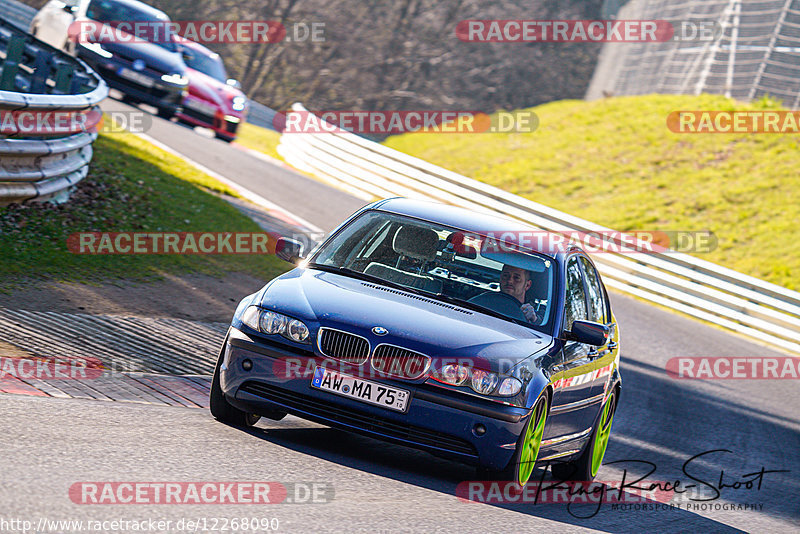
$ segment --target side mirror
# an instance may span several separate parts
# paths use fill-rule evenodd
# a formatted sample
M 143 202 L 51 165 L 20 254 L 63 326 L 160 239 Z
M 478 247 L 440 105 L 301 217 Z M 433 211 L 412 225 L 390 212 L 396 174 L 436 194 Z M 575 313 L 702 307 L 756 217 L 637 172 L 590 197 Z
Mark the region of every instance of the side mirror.
M 303 250 L 303 244 L 295 240 L 283 237 L 277 239 L 275 251 L 276 256 L 283 260 L 296 265 L 302 258 Z
M 242 87 L 241 83 L 237 80 L 232 78 L 230 78 L 226 80 L 226 84 L 233 87 L 237 89 L 241 89 Z
M 606 326 L 599 323 L 587 321 L 577 320 L 573 322 L 571 331 L 565 331 L 565 339 L 569 341 L 575 341 L 595 346 L 601 346 L 606 344 L 610 335 L 610 331 Z

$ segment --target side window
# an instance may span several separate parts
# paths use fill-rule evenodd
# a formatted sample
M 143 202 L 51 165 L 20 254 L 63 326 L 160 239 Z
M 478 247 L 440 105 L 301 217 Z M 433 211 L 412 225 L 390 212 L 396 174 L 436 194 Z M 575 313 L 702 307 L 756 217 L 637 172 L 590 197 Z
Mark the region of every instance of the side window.
M 586 278 L 589 301 L 589 320 L 604 324 L 608 322 L 606 315 L 606 309 L 603 290 L 600 285 L 599 278 L 595 269 L 588 259 L 584 257 L 580 257 Z
M 577 257 L 573 257 L 568 260 L 566 272 L 567 281 L 566 286 L 565 319 L 564 330 L 571 330 L 572 324 L 575 320 L 588 320 L 585 295 L 582 276 Z

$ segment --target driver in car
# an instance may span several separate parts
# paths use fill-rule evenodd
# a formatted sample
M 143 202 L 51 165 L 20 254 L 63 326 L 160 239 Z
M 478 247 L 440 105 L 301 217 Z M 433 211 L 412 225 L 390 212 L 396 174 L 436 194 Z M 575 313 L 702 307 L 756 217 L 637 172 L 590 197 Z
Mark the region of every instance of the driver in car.
M 534 309 L 531 304 L 524 302 L 526 292 L 531 286 L 532 282 L 530 278 L 530 273 L 524 269 L 508 265 L 504 265 L 501 273 L 499 282 L 501 292 L 514 297 L 520 304 L 520 308 L 528 323 L 536 323 L 537 317 Z

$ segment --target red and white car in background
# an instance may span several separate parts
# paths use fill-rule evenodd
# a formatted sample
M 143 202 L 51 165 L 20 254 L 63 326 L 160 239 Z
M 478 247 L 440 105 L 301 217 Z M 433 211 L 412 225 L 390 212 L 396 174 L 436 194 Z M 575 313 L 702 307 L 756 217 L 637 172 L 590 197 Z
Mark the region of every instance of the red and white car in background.
M 179 120 L 190 125 L 212 128 L 217 138 L 230 142 L 235 139 L 239 125 L 245 120 L 248 107 L 247 98 L 240 88 L 239 82 L 228 77 L 224 65 L 220 56 L 198 43 L 181 38 L 180 43 L 183 48 L 183 58 L 187 66 L 188 92 L 182 102 L 183 110 L 176 115 Z

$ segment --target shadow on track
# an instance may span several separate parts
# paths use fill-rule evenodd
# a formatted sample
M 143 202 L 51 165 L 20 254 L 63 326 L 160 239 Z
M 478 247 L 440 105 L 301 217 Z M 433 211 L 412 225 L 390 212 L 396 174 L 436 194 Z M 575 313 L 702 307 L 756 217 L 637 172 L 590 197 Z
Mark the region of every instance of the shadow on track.
M 715 517 L 725 519 L 724 523 L 706 516 L 704 512 L 682 508 L 617 510 L 605 503 L 592 518 L 596 504 L 573 505 L 569 511 L 564 504 L 488 504 L 512 511 L 577 526 L 606 531 L 664 528 L 679 520 L 681 527 L 719 532 L 739 532 L 725 523 L 758 525 L 757 514 L 788 519 L 798 517 L 800 486 L 794 475 L 800 465 L 800 433 L 795 422 L 748 405 L 741 388 L 716 396 L 701 391 L 696 382 L 672 380 L 661 368 L 637 362 L 624 362 L 624 385 L 622 399 L 603 467 L 597 479 L 619 484 L 623 469 L 628 471 L 628 481 L 644 475 L 650 470 L 643 462 L 654 464 L 657 471 L 646 477 L 647 481 L 682 481 L 683 485 L 694 483 L 682 470 L 684 463 L 695 455 L 714 449 L 729 449 L 731 453 L 717 452 L 692 462 L 688 472 L 700 480 L 716 483 L 722 473 L 726 483 L 747 479 L 743 475 L 765 469 L 791 470 L 787 473 L 767 473 L 761 489 L 723 489 L 722 498 L 728 503 L 763 504 L 763 511 L 716 512 Z M 455 495 L 455 488 L 461 481 L 475 480 L 474 468 L 414 450 L 331 428 L 288 428 L 280 422 L 264 420 L 259 427 L 246 431 L 271 443 L 334 463 L 453 496 L 454 506 L 463 506 L 465 513 L 479 511 L 481 505 L 459 501 Z M 531 479 L 540 479 L 543 473 L 538 469 Z

